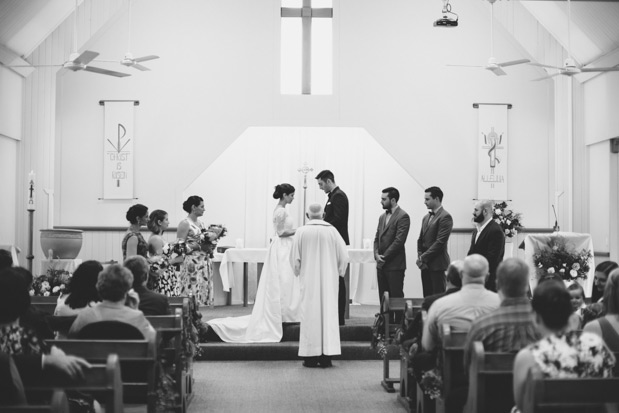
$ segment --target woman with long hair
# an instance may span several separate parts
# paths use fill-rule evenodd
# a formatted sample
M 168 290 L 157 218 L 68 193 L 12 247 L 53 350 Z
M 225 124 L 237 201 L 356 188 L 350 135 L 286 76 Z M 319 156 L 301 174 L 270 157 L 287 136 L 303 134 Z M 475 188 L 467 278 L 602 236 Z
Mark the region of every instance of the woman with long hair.
M 166 211 L 158 209 L 150 213 L 147 226 L 151 233 L 148 242 L 148 251 L 151 268 L 148 281 L 148 288 L 153 291 L 169 296 L 179 296 L 177 277 L 171 262 L 165 257 L 164 250 L 168 245 L 163 236 L 164 231 L 168 228 L 169 224 L 168 215 Z

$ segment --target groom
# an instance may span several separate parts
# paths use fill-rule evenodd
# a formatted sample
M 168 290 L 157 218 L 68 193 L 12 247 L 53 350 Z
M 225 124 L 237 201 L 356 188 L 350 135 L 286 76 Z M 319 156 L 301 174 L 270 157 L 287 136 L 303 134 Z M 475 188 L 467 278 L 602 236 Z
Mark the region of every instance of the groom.
M 325 192 L 328 196 L 328 200 L 324 208 L 324 221 L 334 226 L 342 237 L 346 245 L 349 245 L 348 226 L 349 205 L 347 196 L 336 184 L 334 180 L 334 174 L 329 170 L 322 170 L 316 177 L 319 188 Z M 348 275 L 348 268 L 345 277 L 339 279 L 338 296 L 338 309 L 339 325 L 344 325 L 346 309 L 348 302 L 346 283 L 346 279 Z

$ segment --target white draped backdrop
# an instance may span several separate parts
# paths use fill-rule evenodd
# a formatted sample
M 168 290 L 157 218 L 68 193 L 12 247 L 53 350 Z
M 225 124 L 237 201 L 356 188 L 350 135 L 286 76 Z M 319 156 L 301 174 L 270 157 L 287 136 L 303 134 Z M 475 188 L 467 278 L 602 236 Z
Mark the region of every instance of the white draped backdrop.
M 411 228 L 406 246 L 408 262 L 405 283 L 405 296 L 421 296 L 419 272 L 415 264 L 417 239 L 421 218 L 426 211 L 423 201 L 423 186 L 416 182 L 363 128 L 252 127 L 248 129 L 217 158 L 183 193 L 183 198 L 195 194 L 204 197 L 206 206 L 204 222 L 223 224 L 228 228 L 228 234 L 219 244 L 234 246 L 237 239 L 243 239 L 245 247 L 267 247 L 272 234 L 271 215 L 277 201 L 272 196 L 275 184 L 284 182 L 292 184 L 296 188 L 295 201 L 287 207 L 297 225 L 303 225 L 303 175 L 297 171 L 306 162 L 313 170 L 307 177 L 307 205 L 326 202 L 326 194 L 319 189 L 314 178 L 320 170 L 329 169 L 334 173 L 336 182 L 347 194 L 350 204 L 349 231 L 351 248 L 363 248 L 363 238 L 374 238 L 379 215 L 383 212 L 379 201 L 382 188 L 390 186 L 398 188 L 401 194 L 400 204 L 411 216 Z M 371 263 L 351 267 L 351 298 L 360 303 L 378 304 L 378 294 L 375 288 L 375 267 Z M 250 299 L 255 295 L 255 274 L 250 273 Z M 241 302 L 241 293 L 238 288 L 233 294 L 233 302 Z M 235 279 L 235 285 L 242 285 L 241 279 Z M 235 271 L 237 278 L 242 273 Z

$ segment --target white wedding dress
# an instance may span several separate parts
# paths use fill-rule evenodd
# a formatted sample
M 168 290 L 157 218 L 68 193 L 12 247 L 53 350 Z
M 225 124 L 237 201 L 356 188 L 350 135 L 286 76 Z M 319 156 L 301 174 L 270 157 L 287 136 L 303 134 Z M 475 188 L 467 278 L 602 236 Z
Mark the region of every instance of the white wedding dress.
M 299 278 L 294 275 L 290 262 L 290 253 L 293 242 L 293 237 L 278 237 L 285 231 L 293 228 L 292 220 L 284 207 L 278 206 L 274 211 L 273 216 L 274 238 L 268 250 L 267 255 L 262 271 L 252 314 L 240 317 L 229 317 L 210 320 L 206 323 L 214 330 L 223 341 L 234 343 L 254 343 L 277 342 L 281 341 L 283 331 L 281 322 L 300 322 L 300 304 L 301 298 Z

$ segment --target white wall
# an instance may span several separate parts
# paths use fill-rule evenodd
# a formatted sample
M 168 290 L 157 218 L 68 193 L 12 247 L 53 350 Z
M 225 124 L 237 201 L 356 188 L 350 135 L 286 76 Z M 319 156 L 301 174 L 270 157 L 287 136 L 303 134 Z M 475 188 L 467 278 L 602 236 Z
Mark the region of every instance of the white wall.
M 444 189 L 446 206 L 453 212 L 456 226 L 469 227 L 472 200 L 475 196 L 477 114 L 472 102 L 512 103 L 515 107 L 509 111 L 510 145 L 510 183 L 508 193 L 514 208 L 524 214 L 527 227 L 549 226 L 549 137 L 552 131 L 552 84 L 527 81 L 536 74 L 528 67 L 510 67 L 508 76 L 498 77 L 482 69 L 445 67 L 446 63 L 485 64 L 488 58 L 488 15 L 476 6 L 459 5 L 464 24 L 451 31 L 431 27 L 438 8 L 435 4 L 396 1 L 388 7 L 376 7 L 375 1 L 336 1 L 336 58 L 335 95 L 327 97 L 292 97 L 279 95 L 277 72 L 279 31 L 277 2 L 233 1 L 209 3 L 185 0 L 181 6 L 162 1 L 134 2 L 132 50 L 136 55 L 157 53 L 162 59 L 148 63 L 153 72 L 133 72 L 133 77 L 120 79 L 79 72 L 60 75 L 57 114 L 60 145 L 57 191 L 57 225 L 124 225 L 124 213 L 131 202 L 101 202 L 101 149 L 103 114 L 99 99 L 138 99 L 136 139 L 136 195 L 140 202 L 176 212 L 182 200 L 181 192 L 249 126 L 356 126 L 365 128 L 421 186 L 439 185 Z M 126 21 L 121 17 L 88 47 L 106 58 L 123 55 L 126 41 Z M 500 61 L 519 57 L 507 40 L 495 36 L 495 55 Z

